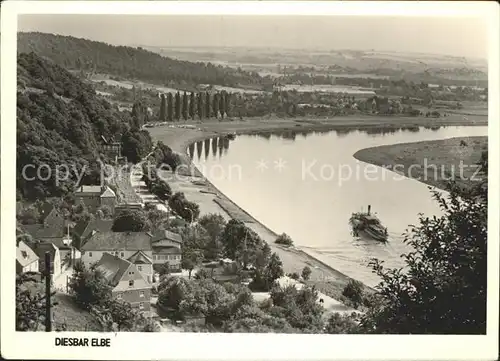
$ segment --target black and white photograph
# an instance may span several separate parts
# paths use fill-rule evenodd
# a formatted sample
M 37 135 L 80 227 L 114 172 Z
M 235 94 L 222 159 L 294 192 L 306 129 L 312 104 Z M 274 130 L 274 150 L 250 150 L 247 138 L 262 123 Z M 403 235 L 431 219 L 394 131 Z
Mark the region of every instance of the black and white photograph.
M 448 2 L 431 14 L 432 2 L 409 4 L 408 15 L 387 3 L 387 11 L 375 10 L 377 1 L 330 11 L 327 4 L 242 2 L 207 2 L 182 8 L 177 2 L 103 2 L 59 2 L 64 5 L 28 1 L 24 6 L 5 3 L 12 14 L 8 30 L 2 13 L 2 333 L 4 357 L 29 358 L 36 341 L 42 355 L 71 359 L 86 351 L 89 358 L 125 359 L 222 357 L 299 359 L 376 358 L 392 347 L 408 357 L 435 354 L 448 360 L 476 355 L 478 359 L 494 359 L 498 353 L 498 33 L 498 3 Z M 390 335 L 425 336 L 476 336 L 476 341 L 419 341 L 418 347 L 402 346 Z M 338 355 L 334 349 L 345 340 L 338 335 L 355 335 Z M 205 352 L 210 336 L 218 346 Z M 224 356 L 224 343 L 234 348 Z

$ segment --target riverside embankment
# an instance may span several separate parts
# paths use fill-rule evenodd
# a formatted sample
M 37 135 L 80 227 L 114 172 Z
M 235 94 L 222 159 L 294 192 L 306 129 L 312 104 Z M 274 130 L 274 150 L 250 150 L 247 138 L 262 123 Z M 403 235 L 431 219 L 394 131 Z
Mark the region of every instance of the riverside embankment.
M 480 178 L 477 165 L 481 158 L 482 152 L 488 149 L 488 137 L 484 136 L 460 137 L 431 141 L 394 144 L 368 148 L 360 150 L 354 154 L 354 158 L 364 162 L 380 166 L 439 189 L 446 190 L 447 180 L 453 180 L 462 187 L 469 187 Z
M 231 122 L 203 123 L 192 123 L 198 129 L 192 129 L 164 126 L 150 129 L 151 135 L 155 141 L 161 141 L 168 145 L 175 151 L 183 155 L 186 163 L 192 165 L 185 152 L 190 144 L 209 138 L 226 135 L 232 133 L 243 134 L 293 130 L 294 131 L 344 130 L 371 128 L 376 129 L 395 129 L 403 127 L 427 126 L 466 125 L 460 118 L 453 121 L 449 119 L 403 118 L 371 117 L 355 118 L 344 117 L 331 120 L 258 120 Z M 283 262 L 285 272 L 300 272 L 305 265 L 309 266 L 313 270 L 310 283 L 316 285 L 319 289 L 335 298 L 339 298 L 343 288 L 351 278 L 300 249 L 286 248 L 274 244 L 277 235 L 247 213 L 202 176 L 201 172 L 192 167 L 191 177 L 174 177 L 168 181 L 173 190 L 184 192 L 189 199 L 199 204 L 201 214 L 214 213 L 220 213 L 227 219 L 232 218 L 239 219 L 263 238 L 280 257 Z M 477 121 L 474 125 L 483 125 L 486 123 Z

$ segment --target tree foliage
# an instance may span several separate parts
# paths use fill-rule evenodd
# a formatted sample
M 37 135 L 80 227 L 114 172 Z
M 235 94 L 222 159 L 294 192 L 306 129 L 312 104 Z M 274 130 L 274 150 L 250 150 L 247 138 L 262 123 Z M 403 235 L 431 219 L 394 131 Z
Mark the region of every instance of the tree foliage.
M 345 297 L 350 300 L 355 308 L 359 307 L 359 305 L 361 305 L 363 301 L 363 285 L 361 282 L 351 279 L 344 288 L 342 294 Z
M 246 289 L 238 287 L 221 285 L 208 278 L 204 278 L 188 281 L 184 279 L 176 278 L 170 278 L 160 285 L 160 291 L 158 301 L 162 306 L 175 310 L 180 317 L 193 316 L 205 316 L 207 324 L 222 327 L 223 323 L 228 321 L 238 313 L 240 309 L 254 305 L 251 293 Z
M 160 107 L 159 120 L 162 122 L 166 121 L 166 108 L 167 104 L 166 103 L 166 99 L 165 94 L 161 94 L 161 102 Z
M 179 92 L 178 91 L 175 95 L 174 114 L 174 118 L 176 121 L 180 121 L 181 115 L 181 97 Z
M 211 111 L 212 107 L 211 102 L 211 97 L 209 92 L 206 92 L 205 95 L 205 116 L 206 118 L 210 118 L 212 114 Z
M 220 239 L 226 225 L 225 219 L 219 214 L 207 214 L 200 218 L 198 222 L 207 232 L 209 238 L 204 258 L 214 260 L 218 258 L 222 255 L 222 247 Z
M 155 168 L 148 168 L 146 163 L 143 163 L 143 175 L 142 179 L 145 183 L 150 192 L 155 195 L 161 200 L 165 201 L 172 195 L 172 191 L 169 185 L 165 180 L 160 177 L 158 170 Z
M 264 246 L 262 254 L 266 254 L 265 263 L 263 264 L 258 264 L 253 273 L 253 279 L 249 286 L 253 291 L 264 292 L 271 290 L 274 285 L 276 280 L 284 276 L 283 264 L 278 255 L 274 253 L 269 256 L 267 254 L 267 250 Z
M 168 93 L 167 98 L 167 117 L 168 121 L 172 122 L 174 118 L 173 115 L 173 106 L 174 108 L 173 101 L 173 97 L 172 93 Z
M 307 281 L 309 279 L 312 272 L 310 268 L 311 267 L 305 266 L 302 271 L 301 275 L 304 280 Z
M 121 77 L 138 79 L 148 82 L 171 86 L 171 81 L 175 84 L 214 84 L 230 86 L 237 86 L 241 84 L 257 84 L 261 81 L 259 75 L 228 67 L 222 67 L 209 63 L 196 63 L 172 59 L 139 47 L 135 48 L 126 46 L 115 46 L 104 43 L 67 36 L 48 34 L 36 32 L 18 34 L 18 52 L 35 52 L 49 59 L 66 68 L 80 70 L 87 73 L 95 72 L 109 74 Z
M 194 92 L 192 92 L 190 93 L 189 106 L 189 117 L 194 120 L 195 117 L 196 105 L 195 95 Z
M 122 155 L 126 157 L 128 162 L 137 163 L 146 155 L 149 153 L 152 147 L 152 141 L 149 132 L 135 128 L 130 129 L 132 130 L 125 131 L 121 138 L 122 146 Z
M 214 93 L 216 94 L 213 94 L 212 102 L 212 106 L 213 116 L 216 118 L 218 118 L 219 108 L 219 93 Z
M 40 278 L 38 274 L 34 273 L 25 273 L 16 276 L 16 331 L 36 331 L 43 328 L 43 324 L 45 320 L 45 311 L 46 301 L 45 294 L 38 290 L 37 286 L 42 284 L 39 281 Z
M 487 161 L 487 152 L 480 161 L 483 172 L 482 180 L 467 190 L 450 185 L 450 194 L 446 197 L 437 192 L 432 192 L 444 213 L 441 217 L 428 218 L 421 214 L 419 221 L 406 235 L 405 240 L 414 250 L 403 257 L 406 264 L 405 269 L 386 269 L 380 261 L 374 260 L 372 264 L 375 272 L 381 277 L 382 281 L 377 287 L 377 292 L 381 299 L 380 304 L 373 306 L 363 320 L 363 324 L 367 331 L 377 333 L 424 334 L 484 334 L 486 330 L 487 250 Z
M 95 267 L 87 268 L 83 262 L 76 262 L 73 275 L 70 279 L 69 284 L 69 288 L 74 296 L 77 304 L 83 309 L 90 310 L 92 306 L 98 305 L 107 302 L 111 299 L 111 288 L 99 270 L 95 269 Z
M 115 218 L 112 227 L 112 232 L 138 232 L 147 230 L 149 227 L 148 220 L 144 212 L 135 210 L 123 210 L 118 213 Z
M 171 196 L 168 203 L 170 208 L 178 215 L 186 221 L 191 222 L 198 218 L 200 212 L 198 204 L 188 201 L 185 196 L 183 192 L 177 192 Z
M 130 114 L 119 111 L 103 99 L 96 97 L 95 90 L 88 84 L 84 83 L 64 69 L 32 53 L 28 54 L 21 53 L 18 57 L 17 64 L 18 76 L 17 113 L 17 188 L 23 197 L 29 199 L 37 199 L 55 196 L 59 197 L 71 192 L 76 183 L 76 174 L 83 172 L 86 176 L 91 170 L 90 163 L 99 156 L 98 143 L 103 135 L 107 139 L 116 134 L 121 134 L 129 128 Z M 53 175 L 57 166 L 68 165 L 71 170 L 69 180 L 57 182 Z M 49 174 L 47 166 L 53 174 L 46 179 Z M 51 92 L 46 92 L 49 87 Z
M 155 149 L 153 153 L 153 158 L 157 166 L 161 166 L 163 170 L 164 169 L 174 171 L 183 163 L 182 159 L 179 154 L 175 152 L 169 147 L 159 140 L 156 145 Z
M 351 315 L 342 314 L 338 313 L 333 313 L 328 319 L 325 326 L 325 332 L 331 334 L 353 334 L 362 333 L 362 330 L 359 324 L 357 319 Z
M 198 113 L 199 120 L 203 119 L 204 108 L 203 105 L 203 93 L 200 92 L 197 97 L 197 115 Z
M 258 252 L 260 250 L 264 247 L 265 243 L 256 233 L 247 227 L 245 225 L 242 221 L 231 219 L 226 225 L 220 237 L 220 239 L 223 249 L 225 257 L 229 258 L 236 261 L 244 268 L 251 264 L 255 264 L 257 260 Z
M 187 121 L 188 117 L 189 106 L 189 102 L 187 92 L 184 92 L 182 98 L 182 116 L 185 121 Z
M 186 298 L 188 293 L 191 292 L 191 283 L 186 280 L 187 279 L 176 277 L 169 277 L 160 284 L 158 288 L 159 293 L 158 300 L 158 304 L 163 307 L 171 309 L 178 312 L 180 311 L 180 305 L 182 301 Z
M 289 246 L 293 245 L 293 242 L 290 236 L 285 233 L 280 234 L 275 241 L 276 244 L 279 244 Z
M 314 288 L 306 287 L 298 289 L 293 285 L 282 288 L 276 285 L 270 292 L 273 303 L 273 308 L 271 314 L 285 318 L 292 327 L 308 332 L 320 332 L 323 327 L 322 316 L 324 312 L 324 308 L 317 302 L 318 294 Z

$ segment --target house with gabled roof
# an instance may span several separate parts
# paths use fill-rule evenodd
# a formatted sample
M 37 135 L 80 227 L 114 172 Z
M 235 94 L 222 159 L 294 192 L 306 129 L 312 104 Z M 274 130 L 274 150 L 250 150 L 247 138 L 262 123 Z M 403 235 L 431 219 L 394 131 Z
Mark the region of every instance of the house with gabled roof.
M 23 241 L 19 241 L 16 248 L 16 272 L 17 274 L 29 272 L 39 272 L 39 258 L 37 254 L 25 243 Z
M 51 242 L 39 241 L 35 241 L 31 243 L 31 247 L 38 257 L 39 259 L 39 272 L 45 272 L 47 266 L 45 262 L 45 253 L 48 252 L 50 253 L 50 269 L 51 273 L 54 278 L 60 275 L 62 270 L 61 265 L 61 260 L 60 251 L 58 247 Z
M 154 232 L 148 233 L 151 237 L 152 254 L 153 264 L 155 269 L 161 268 L 167 261 L 171 271 L 178 271 L 181 269 L 182 253 L 182 236 L 176 233 L 166 230 L 158 230 Z
M 88 211 L 94 212 L 100 207 L 106 206 L 110 209 L 111 213 L 114 213 L 115 207 L 117 202 L 116 195 L 112 189 L 108 186 L 92 185 L 82 185 L 77 188 L 74 194 L 77 202 L 81 202 L 90 210 Z
M 121 157 L 122 144 L 119 142 L 115 141 L 113 137 L 109 138 L 111 139 L 106 139 L 102 134 L 101 136 L 101 140 L 99 144 L 99 151 L 108 156 L 116 161 L 117 159 Z
M 75 226 L 73 230 L 73 235 L 75 239 L 75 242 L 79 247 L 84 244 L 87 239 L 96 232 L 111 232 L 114 220 L 102 219 L 81 219 Z
M 64 217 L 57 209 L 54 205 L 48 202 L 44 202 L 38 209 L 40 216 L 40 222 L 45 225 L 58 226 L 64 227 L 65 223 L 64 221 Z
M 105 251 L 96 265 L 96 269 L 101 272 L 104 277 L 112 288 L 112 294 L 115 299 L 130 303 L 135 308 L 145 311 L 150 311 L 151 289 L 151 285 L 138 270 L 134 264 L 127 260 L 111 254 Z
M 43 223 L 22 225 L 19 227 L 22 231 L 30 235 L 34 240 L 51 243 L 60 250 L 61 266 L 64 268 L 68 268 L 72 266 L 76 260 L 80 259 L 80 252 L 76 249 L 72 238 L 69 234 L 69 223 L 51 206 L 40 208 L 45 208 L 42 218 Z
M 82 254 L 81 258 L 85 265 L 89 266 L 99 261 L 104 253 L 108 253 L 125 260 L 129 260 L 138 266 L 148 282 L 152 282 L 152 251 L 150 235 L 145 232 L 101 232 L 97 231 L 92 233 L 81 247 Z
M 153 280 L 153 261 L 144 251 L 138 251 L 126 260 L 130 262 L 136 266 L 139 272 L 145 277 L 147 281 L 151 283 Z

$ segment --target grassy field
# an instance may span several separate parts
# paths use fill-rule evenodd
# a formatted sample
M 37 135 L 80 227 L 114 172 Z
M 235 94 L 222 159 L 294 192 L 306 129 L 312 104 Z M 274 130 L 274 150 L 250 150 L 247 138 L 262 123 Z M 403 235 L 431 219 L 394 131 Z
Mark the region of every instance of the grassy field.
M 479 179 L 479 175 L 474 176 L 477 169 L 476 165 L 480 159 L 482 152 L 488 148 L 488 137 L 460 137 L 442 140 L 399 144 L 362 149 L 354 154 L 355 159 L 388 168 L 432 186 L 445 189 L 447 180 L 452 179 L 462 186 L 469 186 Z

